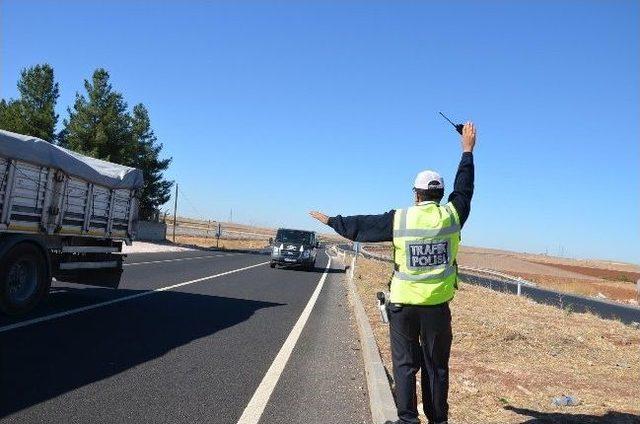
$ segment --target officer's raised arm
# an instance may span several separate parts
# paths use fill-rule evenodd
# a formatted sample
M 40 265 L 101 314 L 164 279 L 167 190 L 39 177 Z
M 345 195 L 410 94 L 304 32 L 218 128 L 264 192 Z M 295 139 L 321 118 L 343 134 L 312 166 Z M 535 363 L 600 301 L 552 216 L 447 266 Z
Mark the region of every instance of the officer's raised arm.
M 370 242 L 391 241 L 393 237 L 393 223 L 394 211 L 390 211 L 383 214 L 375 215 L 364 215 L 344 216 L 338 215 L 331 218 L 322 212 L 312 211 L 308 213 L 320 222 L 333 228 L 340 235 L 350 240 L 361 242 Z
M 454 206 L 458 214 L 462 226 L 466 222 L 470 212 L 470 207 L 474 189 L 474 173 L 473 152 L 476 141 L 476 130 L 475 126 L 472 122 L 468 122 L 464 125 L 461 140 L 463 153 L 457 172 L 454 183 L 454 188 L 448 199 Z

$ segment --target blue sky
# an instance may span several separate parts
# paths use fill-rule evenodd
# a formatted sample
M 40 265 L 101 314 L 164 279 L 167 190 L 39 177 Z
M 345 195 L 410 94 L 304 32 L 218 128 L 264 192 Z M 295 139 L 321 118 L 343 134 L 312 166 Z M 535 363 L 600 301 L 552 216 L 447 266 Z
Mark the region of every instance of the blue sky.
M 321 229 L 305 213 L 312 208 L 335 214 L 377 213 L 410 204 L 413 175 L 426 167 L 441 171 L 450 190 L 460 153 L 457 135 L 437 114 L 440 109 L 457 120 L 474 119 L 479 129 L 476 162 L 476 189 L 470 218 L 463 233 L 464 244 L 533 252 L 614 259 L 640 262 L 638 143 L 639 128 L 638 1 L 433 2 L 363 1 L 108 1 L 0 1 L 2 41 L 0 95 L 5 98 L 17 96 L 15 84 L 21 68 L 43 62 L 52 64 L 61 87 L 60 116 L 97 66 L 109 70 L 114 88 L 123 92 L 130 106 L 141 101 L 149 108 L 156 133 L 174 162 L 166 177 L 178 181 L 186 196 L 181 198 L 181 214 L 227 220 L 231 208 L 236 222 Z

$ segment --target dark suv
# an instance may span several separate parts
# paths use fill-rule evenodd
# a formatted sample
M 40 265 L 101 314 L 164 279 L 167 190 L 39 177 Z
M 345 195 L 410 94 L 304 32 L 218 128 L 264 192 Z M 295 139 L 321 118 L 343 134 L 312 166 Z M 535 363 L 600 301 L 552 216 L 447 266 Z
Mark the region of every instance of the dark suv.
M 306 269 L 312 269 L 315 267 L 316 255 L 319 243 L 315 232 L 282 228 L 277 231 L 275 240 L 270 240 L 271 248 L 271 260 L 270 265 L 272 269 L 277 265 L 293 265 L 302 266 Z

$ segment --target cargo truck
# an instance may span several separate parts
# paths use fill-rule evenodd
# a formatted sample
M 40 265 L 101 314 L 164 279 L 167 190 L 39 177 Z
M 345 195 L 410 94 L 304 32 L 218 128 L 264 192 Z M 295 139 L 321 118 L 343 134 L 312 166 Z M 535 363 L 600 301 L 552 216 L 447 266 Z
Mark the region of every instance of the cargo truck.
M 67 282 L 115 288 L 119 285 L 123 262 L 122 243 L 131 244 L 136 232 L 138 215 L 138 204 L 136 196 L 143 183 L 142 171 L 85 156 L 37 138 L 0 130 L 0 312 L 10 315 L 23 314 L 34 308 L 47 295 L 53 278 Z

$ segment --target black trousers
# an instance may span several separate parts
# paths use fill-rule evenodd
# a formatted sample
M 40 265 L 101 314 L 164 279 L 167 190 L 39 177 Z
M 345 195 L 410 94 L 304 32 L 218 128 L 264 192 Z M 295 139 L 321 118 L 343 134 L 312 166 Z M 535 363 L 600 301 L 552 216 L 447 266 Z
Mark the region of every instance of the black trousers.
M 389 319 L 392 357 L 398 415 L 401 421 L 407 423 L 419 423 L 416 394 L 416 374 L 421 368 L 422 397 L 424 412 L 430 423 L 439 423 L 446 422 L 448 418 L 448 394 L 449 378 L 448 365 L 452 341 L 451 314 L 448 303 L 432 306 L 419 306 L 391 304 L 388 311 Z

